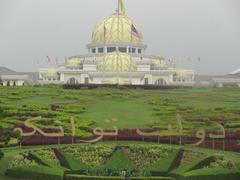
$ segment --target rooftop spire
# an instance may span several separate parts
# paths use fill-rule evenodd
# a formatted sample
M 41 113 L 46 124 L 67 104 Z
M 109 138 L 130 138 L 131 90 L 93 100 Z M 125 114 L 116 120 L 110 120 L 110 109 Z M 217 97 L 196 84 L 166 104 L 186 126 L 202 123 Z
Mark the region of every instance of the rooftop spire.
M 125 7 L 124 0 L 118 0 L 118 6 L 122 7 L 121 8 L 121 14 L 125 16 L 126 15 L 126 11 Z

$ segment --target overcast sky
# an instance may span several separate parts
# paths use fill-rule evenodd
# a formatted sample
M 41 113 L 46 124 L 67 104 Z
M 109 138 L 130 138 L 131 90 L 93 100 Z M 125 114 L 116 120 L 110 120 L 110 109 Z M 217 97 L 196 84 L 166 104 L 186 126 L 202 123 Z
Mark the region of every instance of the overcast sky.
M 125 0 L 126 5 L 127 15 L 131 17 L 140 24 L 143 32 L 144 43 L 148 45 L 148 54 L 152 54 L 174 59 L 180 68 L 187 68 L 196 69 L 198 74 L 225 74 L 236 69 L 240 68 L 240 0 Z M 52 64 L 47 64 L 46 55 L 50 56 L 54 60 L 57 58 L 64 61 L 65 56 L 69 56 L 87 53 L 86 44 L 91 41 L 91 33 L 95 23 L 104 17 L 112 14 L 116 8 L 117 0 L 0 0 L 0 66 L 5 66 L 18 71 L 36 71 L 40 67 L 55 66 Z M 198 62 L 198 57 L 201 57 L 201 62 Z

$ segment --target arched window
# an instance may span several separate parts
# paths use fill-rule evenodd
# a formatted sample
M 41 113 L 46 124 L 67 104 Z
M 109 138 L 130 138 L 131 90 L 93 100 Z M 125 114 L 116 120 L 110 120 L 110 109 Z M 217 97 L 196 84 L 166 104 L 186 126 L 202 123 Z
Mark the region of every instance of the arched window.
M 168 84 L 167 83 L 166 80 L 162 79 L 158 79 L 155 83 L 155 85 L 159 86 L 163 86 Z
M 67 83 L 67 84 L 71 85 L 75 85 L 79 83 L 78 82 L 75 78 L 70 78 Z

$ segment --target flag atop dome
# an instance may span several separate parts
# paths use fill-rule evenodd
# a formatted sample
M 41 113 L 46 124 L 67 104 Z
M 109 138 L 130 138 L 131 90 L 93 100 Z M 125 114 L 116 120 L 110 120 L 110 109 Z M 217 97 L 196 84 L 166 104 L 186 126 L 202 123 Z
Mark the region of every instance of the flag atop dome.
M 132 24 L 131 29 L 131 33 L 134 37 L 135 36 L 139 38 L 142 38 L 141 34 L 139 33 L 137 29 L 134 25 L 135 24 Z

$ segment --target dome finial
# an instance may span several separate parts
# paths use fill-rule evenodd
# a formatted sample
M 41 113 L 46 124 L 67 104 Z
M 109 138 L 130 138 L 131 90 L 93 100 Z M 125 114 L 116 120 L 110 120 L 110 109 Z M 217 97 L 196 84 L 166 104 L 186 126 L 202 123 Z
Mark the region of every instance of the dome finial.
M 118 7 L 120 6 L 121 8 L 121 14 L 125 16 L 126 15 L 126 11 L 125 7 L 124 2 L 123 0 L 118 0 Z M 120 9 L 118 8 L 118 12 Z

